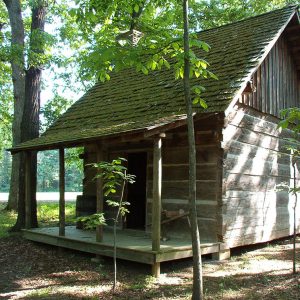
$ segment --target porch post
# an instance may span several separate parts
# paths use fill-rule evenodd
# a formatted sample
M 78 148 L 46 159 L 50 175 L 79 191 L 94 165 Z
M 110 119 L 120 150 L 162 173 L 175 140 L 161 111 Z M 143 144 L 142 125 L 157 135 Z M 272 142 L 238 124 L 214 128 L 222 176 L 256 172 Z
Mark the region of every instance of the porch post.
M 59 236 L 65 236 L 65 163 L 64 159 L 65 155 L 64 152 L 64 148 L 59 148 Z
M 101 178 L 97 178 L 96 183 L 96 202 L 97 200 L 96 207 L 97 213 L 103 213 L 103 204 L 104 200 L 103 193 L 103 181 Z M 96 242 L 102 242 L 103 240 L 103 225 L 98 225 L 96 228 Z M 102 145 L 97 145 L 97 153 L 96 155 L 97 159 L 97 163 L 101 162 L 104 158 L 103 149 Z
M 26 151 L 25 154 L 25 225 L 26 229 L 27 229 L 31 228 L 32 220 L 32 212 L 31 189 L 31 153 L 30 151 Z
M 162 139 L 160 135 L 154 139 L 153 160 L 153 188 L 152 211 L 152 251 L 156 252 L 160 251 L 161 223 L 161 198 L 162 176 L 162 155 L 161 157 Z M 152 266 L 152 274 L 156 277 L 158 277 L 160 273 L 160 262 L 155 262 Z

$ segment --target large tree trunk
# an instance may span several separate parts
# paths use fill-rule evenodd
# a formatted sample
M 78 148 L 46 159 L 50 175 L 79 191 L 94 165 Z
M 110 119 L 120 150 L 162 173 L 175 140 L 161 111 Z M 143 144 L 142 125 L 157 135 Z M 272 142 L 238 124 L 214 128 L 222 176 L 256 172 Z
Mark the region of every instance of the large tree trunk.
M 12 136 L 13 140 L 12 145 L 15 146 L 21 142 L 21 123 L 25 99 L 25 83 L 24 60 L 24 27 L 21 12 L 20 0 L 3 0 L 7 8 L 9 16 L 11 29 L 11 47 L 13 54 L 11 59 L 12 75 L 14 98 L 14 115 L 12 127 Z M 19 198 L 24 196 L 24 186 L 21 185 L 22 179 L 22 175 L 20 171 L 21 161 L 21 154 L 17 154 L 13 156 L 12 165 L 11 180 L 9 198 L 7 209 L 12 209 L 17 210 Z
M 40 102 L 41 70 L 41 66 L 31 65 L 29 59 L 29 67 L 26 71 L 25 84 L 25 100 L 22 120 L 21 125 L 21 143 L 39 136 L 39 122 Z M 46 12 L 46 5 L 45 1 L 41 0 L 33 7 L 32 12 L 31 34 L 30 39 L 30 51 L 39 54 L 43 52 L 43 41 L 37 42 L 35 39 L 37 31 L 44 31 L 45 18 Z M 30 177 L 31 187 L 30 189 L 31 193 L 31 222 L 30 227 L 37 227 L 37 218 L 36 209 L 37 209 L 36 200 L 37 164 L 37 155 L 35 151 L 31 157 Z M 18 216 L 17 221 L 13 229 L 18 230 L 25 227 L 25 197 L 20 197 L 18 205 Z M 23 181 L 19 183 L 24 187 L 24 171 L 23 169 L 25 164 L 23 163 L 20 170 L 23 175 Z M 25 157 L 23 153 L 21 157 Z
M 200 237 L 197 219 L 196 202 L 196 150 L 195 143 L 194 126 L 190 88 L 190 82 L 189 78 L 190 70 L 189 47 L 189 37 L 188 14 L 188 0 L 183 0 L 183 9 L 184 31 L 184 52 L 185 56 L 184 63 L 184 90 L 187 114 L 188 137 L 189 151 L 189 198 L 190 208 L 191 230 L 193 257 L 193 289 L 192 300 L 199 300 L 203 299 L 202 267 L 200 241 Z

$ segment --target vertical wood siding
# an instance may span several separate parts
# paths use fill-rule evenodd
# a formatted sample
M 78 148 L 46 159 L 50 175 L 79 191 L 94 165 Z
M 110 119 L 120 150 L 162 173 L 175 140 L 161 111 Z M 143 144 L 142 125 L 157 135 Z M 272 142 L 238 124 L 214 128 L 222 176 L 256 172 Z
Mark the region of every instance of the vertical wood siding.
M 239 102 L 254 108 L 265 113 L 280 117 L 280 111 L 285 108 L 300 106 L 299 91 L 300 85 L 299 83 L 298 72 L 287 44 L 283 36 L 277 42 L 261 65 L 252 77 L 253 84 L 256 89 L 252 94 L 244 94 L 240 97 Z

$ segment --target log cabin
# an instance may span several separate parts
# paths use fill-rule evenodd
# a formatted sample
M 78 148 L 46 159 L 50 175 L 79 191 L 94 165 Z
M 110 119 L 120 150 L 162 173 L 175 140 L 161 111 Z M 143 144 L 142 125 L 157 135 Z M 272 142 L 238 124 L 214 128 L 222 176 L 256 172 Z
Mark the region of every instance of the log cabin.
M 207 60 L 218 79 L 193 79 L 192 84 L 202 84 L 206 89 L 202 95 L 209 108 L 194 107 L 194 116 L 197 164 L 197 209 L 203 254 L 211 253 L 215 257 L 221 259 L 229 257 L 231 248 L 268 241 L 291 235 L 293 226 L 293 197 L 286 192 L 278 191 L 275 187 L 282 182 L 292 182 L 291 156 L 286 148 L 286 138 L 293 135 L 289 129 L 278 129 L 281 109 L 300 106 L 300 27 L 298 9 L 295 5 L 284 8 L 199 33 L 199 38 L 211 46 L 209 53 L 199 51 L 198 55 Z M 108 219 L 113 211 L 106 205 L 103 195 L 101 180 L 92 180 L 96 172 L 87 164 L 119 157 L 126 158 L 129 173 L 136 175 L 136 183 L 127 187 L 126 198 L 130 204 L 130 213 L 120 223 L 117 254 L 119 258 L 132 260 L 152 265 L 154 275 L 159 276 L 161 262 L 192 256 L 189 219 L 188 184 L 188 151 L 186 117 L 182 82 L 174 79 L 173 69 L 163 69 L 144 76 L 129 69 L 112 74 L 110 81 L 98 83 L 65 112 L 41 137 L 20 144 L 11 149 L 12 153 L 25 152 L 29 161 L 31 152 L 58 148 L 60 157 L 60 223 L 58 228 L 28 228 L 24 231 L 25 237 L 31 240 L 112 257 L 112 238 L 108 227 L 99 227 L 95 234 L 64 225 L 64 149 L 70 147 L 84 147 L 82 158 L 84 166 L 83 195 L 77 199 L 77 214 L 82 215 L 103 211 Z M 298 202 L 297 208 L 297 232 L 300 230 L 300 207 Z M 297 165 L 296 179 L 299 185 L 299 165 Z M 30 174 L 30 166 L 28 162 L 26 174 Z M 25 202 L 30 204 L 29 192 Z

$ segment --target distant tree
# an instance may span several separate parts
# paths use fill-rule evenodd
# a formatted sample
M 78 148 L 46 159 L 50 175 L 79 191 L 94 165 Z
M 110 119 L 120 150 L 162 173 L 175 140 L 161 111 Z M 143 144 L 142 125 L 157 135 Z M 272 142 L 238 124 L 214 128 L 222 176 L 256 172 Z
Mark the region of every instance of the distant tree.
M 43 151 L 38 153 L 38 165 L 37 172 L 38 176 L 37 185 L 37 190 L 40 192 L 54 192 L 58 190 L 59 177 L 58 162 L 58 150 L 49 150 L 47 151 Z M 82 190 L 82 184 L 83 170 L 82 161 L 78 157 L 78 153 L 80 153 L 81 149 L 76 148 L 66 149 L 66 166 L 65 175 L 66 179 L 65 186 L 66 191 L 71 192 L 77 192 Z
M 64 19 L 68 17 L 66 14 L 69 2 L 65 0 L 56 1 L 50 0 L 21 1 L 19 0 L 0 0 L 0 69 L 5 63 L 6 67 L 10 61 L 10 67 L 6 69 L 5 75 L 10 77 L 11 90 L 14 98 L 12 127 L 12 146 L 36 137 L 39 135 L 39 125 L 40 95 L 42 78 L 41 76 L 43 68 L 56 68 L 54 73 L 56 77 L 64 78 L 65 82 L 70 81 L 76 68 L 60 73 L 59 68 L 69 65 L 74 65 L 74 62 L 62 55 L 60 49 L 66 46 L 65 41 L 64 32 L 57 30 L 55 33 L 55 37 L 45 32 L 44 28 L 46 23 L 61 24 Z M 18 219 L 15 229 L 21 228 L 24 224 L 24 158 L 20 153 L 13 156 L 10 194 L 7 209 L 19 209 Z M 36 169 L 36 156 L 33 152 L 32 159 L 32 204 L 33 226 L 36 226 L 35 213 L 35 203 L 34 199 L 35 195 Z M 52 47 L 55 42 L 55 51 Z M 73 40 L 77 37 L 73 34 Z M 2 74 L 0 71 L 0 79 Z
M 13 96 L 11 88 L 11 84 L 10 69 L 9 65 L 0 62 L 0 138 L 0 159 L 2 158 L 3 150 L 6 148 L 11 146 L 12 136 L 12 128 L 11 123 L 12 125 L 13 105 Z
M 3 2 L 0 2 L 0 163 L 0 191 L 5 192 L 9 192 L 9 185 L 11 170 L 11 157 L 9 153 L 4 150 L 11 146 L 12 138 L 12 129 L 13 107 L 13 97 L 11 77 L 11 71 L 10 64 L 6 61 L 7 53 L 6 49 L 8 45 L 7 39 L 9 35 L 7 28 L 7 14 Z
M 56 119 L 70 107 L 73 102 L 73 101 L 67 98 L 63 97 L 58 94 L 54 94 L 53 98 L 46 102 L 44 106 L 42 107 L 40 112 L 41 112 L 42 117 L 41 122 L 41 131 L 44 132 L 50 125 L 54 123 Z
M 49 1 L 43 0 L 39 0 L 27 3 L 22 7 L 19 0 L 3 0 L 8 12 L 11 38 L 11 43 L 9 57 L 11 64 L 14 95 L 13 142 L 13 146 L 28 140 L 39 136 L 39 117 L 41 76 L 42 68 L 46 61 L 46 53 L 47 37 L 44 30 L 46 12 Z M 13 156 L 13 164 L 11 180 L 10 196 L 8 208 L 18 208 L 18 215 L 17 222 L 14 227 L 14 231 L 24 227 L 25 223 L 24 182 L 24 155 L 18 154 Z M 31 227 L 37 227 L 35 194 L 36 190 L 36 154 L 33 153 L 31 159 L 32 202 L 31 207 L 32 210 Z M 24 23 L 25 13 L 22 9 L 30 9 L 29 23 L 28 46 L 25 38 L 26 34 Z
M 3 192 L 8 192 L 9 190 L 9 182 L 11 170 L 11 157 L 9 153 L 5 151 L 3 151 L 2 158 L 2 162 L 0 165 L 0 191 Z
M 38 188 L 42 191 L 53 191 L 57 190 L 58 176 L 58 167 L 57 163 L 58 159 L 58 155 L 57 151 L 54 150 L 50 151 L 46 151 L 39 153 L 38 173 L 40 177 L 38 179 Z M 66 191 L 81 191 L 83 167 L 82 161 L 78 156 L 83 152 L 83 148 L 79 147 L 80 148 L 70 148 L 66 150 L 66 155 L 65 159 L 66 163 Z M 41 126 L 40 131 L 43 132 L 56 121 L 56 119 L 68 109 L 74 101 L 65 97 L 60 96 L 58 93 L 54 93 L 53 98 L 48 101 L 41 109 Z

